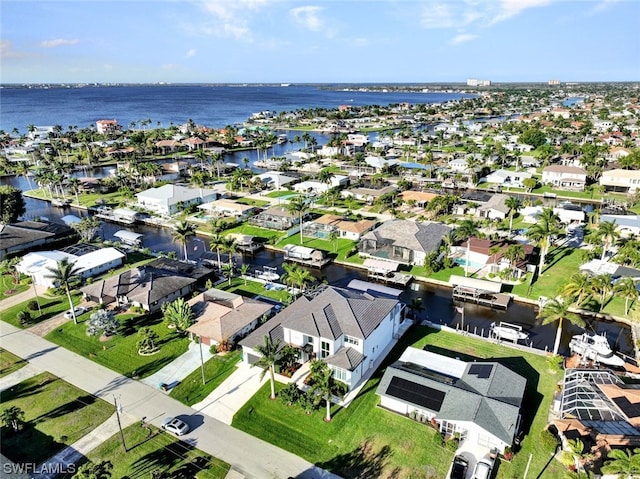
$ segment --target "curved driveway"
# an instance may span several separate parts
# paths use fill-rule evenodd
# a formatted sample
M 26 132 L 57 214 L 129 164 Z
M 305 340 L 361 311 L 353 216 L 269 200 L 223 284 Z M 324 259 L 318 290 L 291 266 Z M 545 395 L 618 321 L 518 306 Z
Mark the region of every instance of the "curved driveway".
M 179 416 L 185 419 L 194 429 L 182 439 L 203 451 L 231 464 L 232 468 L 248 478 L 265 479 L 287 478 L 291 476 L 302 479 L 328 478 L 335 479 L 339 477 L 321 469 L 294 455 L 229 426 L 182 404 L 161 392 L 143 383 L 129 379 L 115 372 L 54 344 L 26 330 L 21 330 L 0 320 L 0 342 L 5 349 L 31 362 L 36 368 L 50 372 L 85 391 L 112 403 L 116 397 L 125 412 L 139 419 L 144 418 L 158 427 L 166 416 Z

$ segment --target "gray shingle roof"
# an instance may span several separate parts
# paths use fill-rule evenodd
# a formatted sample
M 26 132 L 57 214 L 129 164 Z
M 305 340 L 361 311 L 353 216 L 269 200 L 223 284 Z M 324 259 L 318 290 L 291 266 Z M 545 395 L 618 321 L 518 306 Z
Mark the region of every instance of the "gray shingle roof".
M 450 227 L 440 223 L 427 223 L 404 220 L 387 221 L 374 230 L 362 236 L 362 240 L 385 241 L 383 240 L 391 241 L 394 245 L 416 251 L 428 253 L 437 249 L 441 242 L 443 237 L 449 233 Z
M 432 377 L 415 373 L 400 367 L 405 363 L 398 361 L 387 369 L 377 389 L 378 395 L 394 397 L 386 393 L 392 378 L 397 377 L 443 392 L 445 396 L 439 411 L 434 411 L 436 419 L 440 420 L 473 422 L 507 443 L 512 443 L 516 431 L 515 429 L 527 380 L 505 367 L 495 362 L 468 363 L 463 375 L 458 379 L 448 383 L 436 380 L 437 374 Z M 484 364 L 492 367 L 490 374 L 485 377 L 469 374 L 469 367 L 479 364 Z M 424 406 L 414 405 L 423 410 Z
M 356 350 L 350 347 L 342 348 L 335 354 L 324 359 L 328 364 L 345 370 L 352 371 L 356 369 L 364 360 L 365 356 Z
M 362 292 L 327 285 L 321 292 L 312 297 L 302 296 L 292 304 L 239 343 L 244 346 L 254 347 L 262 343 L 264 335 L 275 327 L 287 328 L 310 336 L 321 337 L 334 340 L 345 334 L 357 338 L 366 339 L 398 303 L 397 299 L 373 295 L 369 292 Z

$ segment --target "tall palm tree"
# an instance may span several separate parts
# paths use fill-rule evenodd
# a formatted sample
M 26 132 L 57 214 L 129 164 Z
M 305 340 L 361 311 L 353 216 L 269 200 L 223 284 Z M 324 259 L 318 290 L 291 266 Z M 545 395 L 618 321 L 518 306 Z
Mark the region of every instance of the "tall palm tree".
M 222 250 L 228 254 L 228 262 L 229 266 L 233 268 L 233 260 L 234 254 L 237 250 L 236 248 L 236 244 L 233 238 L 226 236 L 228 237 L 223 237 Z
M 81 280 L 80 272 L 80 268 L 75 266 L 75 263 L 70 263 L 67 257 L 61 260 L 58 260 L 56 267 L 52 268 L 52 267 L 47 268 L 50 273 L 46 277 L 53 280 L 54 284 L 56 284 L 60 287 L 64 288 L 69 304 L 70 309 L 74 323 L 77 324 L 77 320 L 74 306 L 71 294 L 71 287 Z
M 563 295 L 572 298 L 573 304 L 579 307 L 584 303 L 591 290 L 591 282 L 590 277 L 586 274 L 580 273 L 576 273 L 570 277 L 570 281 L 566 283 L 562 290 Z
M 478 227 L 476 222 L 470 219 L 465 219 L 459 224 L 458 224 L 454 232 L 454 238 L 458 241 L 462 241 L 467 240 L 467 248 L 464 272 L 465 270 L 465 276 L 468 276 L 469 265 L 470 259 L 470 238 L 473 236 L 479 236 L 480 234 Z
M 620 235 L 617 229 L 617 225 L 615 221 L 605 221 L 600 223 L 598 227 L 598 237 L 602 240 L 603 244 L 603 248 L 602 253 L 601 260 L 604 260 L 608 251 L 615 241 Z
M 318 393 L 325 399 L 326 407 L 325 422 L 331 422 L 331 411 L 332 397 L 335 391 L 335 381 L 333 377 L 333 372 L 326 362 L 322 360 L 312 360 L 310 367 L 310 375 L 313 383 L 310 389 L 313 393 Z
M 572 324 L 584 327 L 584 322 L 581 317 L 576 314 L 569 311 L 570 305 L 571 305 L 570 301 L 565 301 L 561 298 L 557 298 L 547 301 L 537 317 L 543 320 L 542 324 L 558 323 L 554 347 L 553 353 L 555 356 L 558 352 L 561 338 L 563 323 L 566 320 L 570 321 Z
M 625 315 L 628 315 L 630 309 L 629 305 L 629 301 L 633 302 L 632 303 L 637 301 L 639 297 L 639 293 L 637 289 L 636 285 L 633 279 L 628 277 L 622 279 L 615 285 L 614 290 L 616 292 L 625 299 Z
M 509 219 L 509 235 L 512 231 L 513 219 L 514 215 L 519 212 L 522 206 L 520 199 L 514 196 L 509 196 L 505 201 L 505 205 L 508 209 Z
M 276 399 L 275 390 L 275 365 L 279 355 L 278 353 L 280 344 L 280 340 L 273 341 L 268 335 L 264 335 L 264 343 L 255 347 L 255 349 L 262 357 L 252 364 L 252 366 L 258 366 L 263 368 L 263 371 L 261 375 L 261 380 L 268 370 L 270 374 L 270 384 L 271 392 L 270 399 Z
M 196 226 L 186 221 L 181 221 L 176 224 L 173 232 L 172 233 L 172 238 L 177 241 L 181 242 L 183 244 L 184 252 L 184 257 L 186 261 L 188 259 L 187 248 L 187 243 L 189 238 L 195 236 Z
M 287 205 L 287 209 L 290 213 L 298 215 L 300 230 L 300 244 L 303 245 L 303 219 L 308 209 L 308 206 L 305 198 L 301 196 L 298 196 L 288 201 L 290 202 Z
M 612 295 L 614 291 L 613 289 L 612 278 L 610 274 L 600 274 L 602 275 L 595 276 L 590 279 L 591 291 L 593 295 L 597 295 L 600 297 L 600 301 L 599 311 L 601 312 L 604 308 L 607 303 L 611 300 Z
M 220 252 L 224 247 L 226 238 L 222 235 L 218 234 L 215 234 L 210 237 L 209 245 L 211 250 L 215 250 L 217 254 L 217 258 L 218 268 L 220 270 L 222 266 Z
M 610 474 L 622 474 L 624 478 L 631 479 L 636 475 L 640 474 L 640 449 L 635 448 L 632 452 L 630 449 L 613 449 L 608 452 L 608 461 L 601 467 L 603 473 Z
M 68 179 L 68 183 L 70 187 L 76 198 L 76 203 L 79 207 L 80 203 L 79 198 L 80 180 L 76 177 L 71 177 Z
M 538 244 L 540 251 L 539 275 L 542 276 L 546 256 L 548 252 L 552 236 L 560 232 L 560 222 L 559 217 L 555 214 L 551 208 L 545 208 L 538 218 L 538 222 L 528 229 L 527 236 Z
M 288 284 L 299 289 L 301 293 L 306 289 L 306 285 L 314 280 L 314 278 L 308 270 L 295 264 L 290 264 L 286 263 L 282 266 L 285 271 L 285 276 L 284 281 Z

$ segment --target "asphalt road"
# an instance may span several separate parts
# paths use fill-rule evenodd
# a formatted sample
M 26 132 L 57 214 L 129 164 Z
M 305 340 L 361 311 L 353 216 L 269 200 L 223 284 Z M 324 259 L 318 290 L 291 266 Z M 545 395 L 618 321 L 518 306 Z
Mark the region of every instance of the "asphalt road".
M 304 479 L 326 478 L 333 479 L 338 477 L 314 466 L 310 463 L 294 455 L 229 426 L 180 403 L 156 389 L 138 381 L 132 380 L 50 342 L 28 331 L 22 330 L 0 321 L 0 345 L 9 351 L 29 361 L 37 368 L 48 371 L 91 394 L 113 403 L 115 397 L 126 413 L 139 420 L 143 418 L 157 426 L 168 416 L 180 417 L 191 426 L 192 431 L 181 438 L 195 447 L 232 465 L 233 469 L 241 473 L 248 478 L 263 479 L 273 479 L 293 477 Z

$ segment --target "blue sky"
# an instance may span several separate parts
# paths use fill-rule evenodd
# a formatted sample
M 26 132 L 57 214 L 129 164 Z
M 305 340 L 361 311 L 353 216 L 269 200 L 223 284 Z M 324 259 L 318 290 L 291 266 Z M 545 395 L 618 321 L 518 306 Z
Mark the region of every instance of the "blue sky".
M 640 81 L 640 0 L 393 0 L 291 1 L 283 0 L 135 1 L 113 0 L 56 1 L 2 0 L 0 4 L 0 83 L 55 82 L 203 82 L 222 83 L 287 82 L 292 83 L 325 82 L 463 82 L 468 78 L 488 79 L 495 82 L 524 81 Z

